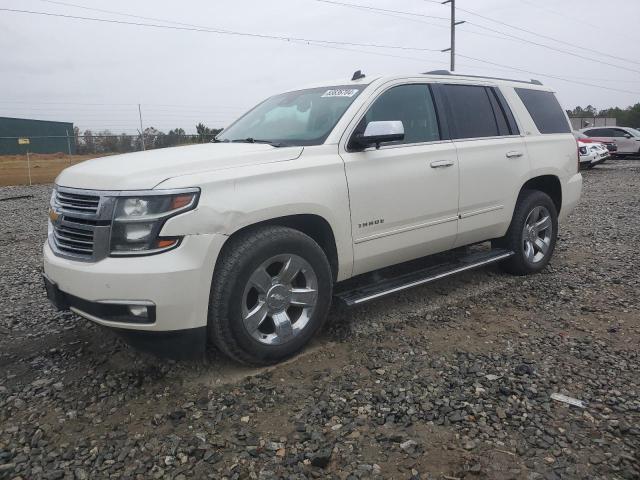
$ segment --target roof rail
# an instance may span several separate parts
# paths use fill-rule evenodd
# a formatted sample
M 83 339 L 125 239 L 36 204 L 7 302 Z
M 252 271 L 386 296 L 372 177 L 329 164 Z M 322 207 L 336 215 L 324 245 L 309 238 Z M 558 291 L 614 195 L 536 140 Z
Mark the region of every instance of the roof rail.
M 531 84 L 536 85 L 544 85 L 538 80 L 532 79 L 529 81 L 498 77 L 471 75 L 452 73 L 446 70 L 432 70 L 434 71 L 424 72 L 421 74 L 426 75 L 441 75 L 458 76 L 476 78 L 484 79 L 501 80 L 514 82 Z

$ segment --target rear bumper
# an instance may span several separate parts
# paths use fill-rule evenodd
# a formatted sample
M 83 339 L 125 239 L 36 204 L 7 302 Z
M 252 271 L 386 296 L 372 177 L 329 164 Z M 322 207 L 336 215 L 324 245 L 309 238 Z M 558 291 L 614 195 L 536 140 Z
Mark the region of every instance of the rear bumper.
M 80 262 L 55 256 L 47 242 L 44 247 L 44 274 L 57 290 L 61 308 L 67 308 L 95 323 L 121 331 L 168 332 L 206 328 L 210 288 L 216 259 L 227 237 L 223 235 L 192 235 L 186 237 L 177 249 L 157 255 L 142 257 L 116 258 L 110 257 L 95 263 Z M 131 321 L 117 312 L 127 313 L 122 305 L 147 305 L 153 316 L 149 315 L 148 321 Z
M 561 222 L 565 220 L 574 209 L 580 200 L 582 188 L 582 176 L 580 173 L 576 173 L 568 179 L 563 186 L 562 199 L 562 205 L 558 220 Z

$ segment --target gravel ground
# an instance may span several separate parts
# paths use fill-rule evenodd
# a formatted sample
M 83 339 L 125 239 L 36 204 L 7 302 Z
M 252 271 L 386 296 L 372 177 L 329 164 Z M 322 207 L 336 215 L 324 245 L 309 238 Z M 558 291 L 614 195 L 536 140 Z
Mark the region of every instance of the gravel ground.
M 50 186 L 0 188 L 0 229 L 2 236 L 0 294 L 0 479 L 183 478 L 237 478 L 590 479 L 640 479 L 640 319 L 639 312 L 640 162 L 613 161 L 585 173 L 584 200 L 562 229 L 554 260 L 544 273 L 526 278 L 510 277 L 493 268 L 477 271 L 350 310 L 333 307 L 330 324 L 318 340 L 297 358 L 266 370 L 238 367 L 211 352 L 205 361 L 180 363 L 161 361 L 132 350 L 111 333 L 70 314 L 54 312 L 45 299 L 39 275 Z M 550 399 L 555 392 L 583 400 L 583 409 Z M 4 200 L 22 194 L 30 198 Z

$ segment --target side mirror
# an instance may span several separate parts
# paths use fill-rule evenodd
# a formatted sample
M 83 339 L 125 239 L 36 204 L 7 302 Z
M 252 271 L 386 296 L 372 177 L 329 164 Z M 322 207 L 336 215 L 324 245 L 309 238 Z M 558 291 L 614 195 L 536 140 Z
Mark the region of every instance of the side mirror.
M 368 123 L 363 134 L 356 134 L 353 139 L 353 144 L 358 147 L 362 148 L 366 148 L 373 145 L 378 149 L 381 143 L 399 141 L 404 139 L 404 129 L 402 121 L 374 121 Z
M 628 139 L 632 138 L 632 135 L 631 135 L 627 133 L 627 134 L 624 135 L 624 138 Z

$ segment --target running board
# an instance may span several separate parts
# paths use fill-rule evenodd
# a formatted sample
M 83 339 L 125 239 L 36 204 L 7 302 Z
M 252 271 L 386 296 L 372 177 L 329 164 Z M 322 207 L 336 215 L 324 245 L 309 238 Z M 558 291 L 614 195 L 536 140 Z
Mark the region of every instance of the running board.
M 464 256 L 455 260 L 400 275 L 394 278 L 385 279 L 379 282 L 369 284 L 341 292 L 336 293 L 335 297 L 348 306 L 355 306 L 398 292 L 429 283 L 463 272 L 489 265 L 506 259 L 514 255 L 513 251 L 502 249 L 495 249 L 485 252 L 479 252 Z

